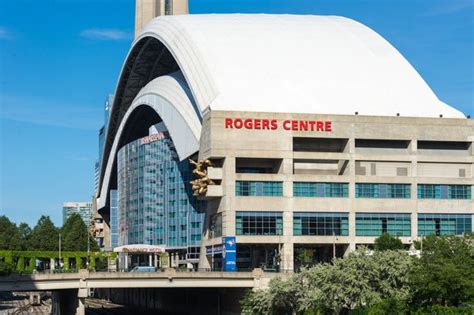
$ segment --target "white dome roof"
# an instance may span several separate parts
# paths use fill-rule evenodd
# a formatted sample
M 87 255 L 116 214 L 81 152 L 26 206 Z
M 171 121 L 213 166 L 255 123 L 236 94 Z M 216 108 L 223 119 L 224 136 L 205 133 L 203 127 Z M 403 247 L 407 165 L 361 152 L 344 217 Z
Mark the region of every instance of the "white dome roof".
M 203 112 L 209 108 L 215 110 L 339 114 L 348 114 L 394 116 L 398 113 L 402 116 L 465 118 L 461 112 L 441 102 L 421 77 L 396 49 L 379 35 L 367 27 L 353 20 L 335 16 L 291 15 L 254 15 L 233 14 L 229 15 L 190 15 L 158 17 L 149 23 L 135 43 L 145 37 L 151 36 L 159 39 L 171 52 L 180 66 L 198 105 Z

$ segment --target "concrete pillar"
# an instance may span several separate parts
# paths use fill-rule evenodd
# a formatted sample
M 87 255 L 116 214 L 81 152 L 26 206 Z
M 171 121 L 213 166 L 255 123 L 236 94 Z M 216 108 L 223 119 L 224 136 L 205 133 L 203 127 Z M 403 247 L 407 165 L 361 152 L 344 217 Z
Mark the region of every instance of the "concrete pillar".
M 50 270 L 53 271 L 55 270 L 55 260 L 54 258 L 50 258 Z
M 149 265 L 150 267 L 153 266 L 153 254 L 149 254 Z
M 294 254 L 293 243 L 288 242 L 282 244 L 281 250 L 280 254 L 282 259 L 280 267 L 282 272 L 293 272 L 294 268 Z
M 78 306 L 76 310 L 76 315 L 85 315 L 85 298 L 78 298 Z
M 349 227 L 349 234 L 350 244 L 348 248 L 349 251 L 355 250 L 356 244 L 356 214 L 354 210 L 350 212 L 349 213 L 348 219 Z
M 347 257 L 350 253 L 350 252 L 354 251 L 356 247 L 356 245 L 355 241 L 351 241 L 345 249 L 344 255 L 342 256 Z
M 226 210 L 222 214 L 222 235 L 229 236 L 235 235 L 235 209 L 233 205 L 235 198 L 235 175 L 236 159 L 233 157 L 226 157 L 224 161 L 223 168 L 223 190 L 225 198 L 221 199 L 222 203 L 218 206 Z
M 411 213 L 411 238 L 412 242 L 411 243 L 413 247 L 413 241 L 418 239 L 418 214 L 416 211 Z

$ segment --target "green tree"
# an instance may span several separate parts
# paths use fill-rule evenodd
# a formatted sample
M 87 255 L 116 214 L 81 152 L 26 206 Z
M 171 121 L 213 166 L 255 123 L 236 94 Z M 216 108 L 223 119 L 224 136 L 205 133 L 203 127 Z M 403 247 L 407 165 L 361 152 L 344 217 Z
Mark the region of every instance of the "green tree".
M 94 238 L 91 235 L 90 237 L 88 228 L 82 219 L 77 213 L 72 213 L 69 217 L 64 224 L 61 230 L 63 241 L 63 250 L 72 251 L 86 251 L 87 249 L 88 236 L 89 236 L 90 248 L 91 251 L 96 251 L 99 249 L 97 244 Z
M 20 249 L 20 241 L 19 232 L 17 227 L 15 223 L 11 222 L 6 216 L 0 216 L 0 249 L 7 250 L 16 250 Z
M 394 237 L 387 233 L 383 233 L 382 235 L 375 239 L 375 246 L 374 246 L 376 251 L 395 250 L 400 250 L 405 249 L 401 240 L 395 237 Z
M 373 314 L 378 314 L 385 309 L 389 309 L 395 305 L 399 309 L 406 305 L 410 297 L 409 278 L 408 274 L 412 267 L 413 259 L 403 251 L 386 251 L 376 252 L 371 255 L 363 248 L 351 254 L 346 258 L 334 259 L 331 264 L 320 264 L 291 276 L 285 280 L 275 279 L 271 281 L 267 290 L 260 290 L 248 293 L 242 302 L 243 312 L 247 314 L 260 314 L 311 313 L 338 314 L 374 306 Z
M 29 243 L 32 231 L 28 224 L 26 223 L 20 223 L 18 227 L 18 231 L 20 239 L 20 246 L 21 250 L 29 250 Z
M 58 237 L 59 231 L 49 217 L 43 215 L 38 221 L 35 227 L 33 229 L 29 241 L 30 250 L 39 250 L 54 251 L 58 250 Z
M 438 305 L 449 306 L 458 306 L 462 304 L 474 304 L 474 237 L 471 235 L 462 237 L 452 236 L 429 236 L 423 240 L 423 250 L 420 259 L 416 261 L 415 266 L 411 275 L 411 284 L 413 292 L 413 306 L 420 306 Z M 416 246 L 421 248 L 420 243 Z
M 403 302 L 408 300 L 410 296 L 408 272 L 412 265 L 412 258 L 402 251 L 389 251 L 376 252 L 370 256 L 367 251 L 363 249 L 350 254 L 346 259 L 335 259 L 332 264 L 323 264 L 307 270 L 306 275 L 308 286 L 303 289 L 306 293 L 300 304 L 304 310 L 318 309 L 327 310 L 336 313 L 343 311 L 350 311 L 361 307 L 374 305 L 386 299 L 391 298 Z

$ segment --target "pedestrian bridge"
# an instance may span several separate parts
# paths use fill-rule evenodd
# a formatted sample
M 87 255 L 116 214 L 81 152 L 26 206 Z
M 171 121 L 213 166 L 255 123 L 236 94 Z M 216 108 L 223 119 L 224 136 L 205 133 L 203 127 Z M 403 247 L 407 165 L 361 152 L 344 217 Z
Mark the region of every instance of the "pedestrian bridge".
M 271 278 L 283 275 L 276 273 L 264 273 L 261 269 L 256 269 L 250 272 L 178 272 L 173 269 L 169 269 L 162 272 L 145 272 L 141 273 L 137 272 L 90 272 L 86 270 L 81 270 L 76 273 L 61 273 L 26 275 L 12 275 L 4 277 L 0 277 L 0 291 L 48 291 L 68 289 L 76 289 L 125 288 L 252 288 L 266 288 Z

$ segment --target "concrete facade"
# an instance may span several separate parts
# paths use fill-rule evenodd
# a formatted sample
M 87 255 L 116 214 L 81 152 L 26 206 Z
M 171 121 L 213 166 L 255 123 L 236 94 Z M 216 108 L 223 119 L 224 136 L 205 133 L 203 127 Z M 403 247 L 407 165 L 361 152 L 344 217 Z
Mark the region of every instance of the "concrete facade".
M 474 121 L 469 119 L 425 118 L 330 115 L 318 115 L 211 111 L 204 116 L 199 155 L 199 159 L 211 159 L 217 166 L 209 171 L 210 177 L 216 179 L 217 187 L 210 187 L 206 197 L 209 201 L 201 253 L 211 246 L 222 242 L 222 236 L 235 235 L 237 244 L 277 244 L 281 260 L 279 268 L 290 271 L 294 270 L 294 244 L 343 244 L 346 253 L 360 244 L 374 244 L 375 236 L 356 236 L 356 213 L 409 213 L 411 220 L 411 235 L 399 237 L 407 246 L 418 239 L 417 215 L 423 213 L 446 214 L 468 214 L 472 217 L 474 206 L 472 199 L 417 199 L 417 184 L 469 185 L 472 190 L 474 153 L 472 143 L 474 139 Z M 293 236 L 293 212 L 346 212 L 349 218 L 349 236 Z M 236 211 L 278 211 L 283 213 L 283 235 L 236 235 L 236 216 Z M 348 183 L 348 197 L 339 198 L 294 197 L 293 182 L 321 182 Z M 402 199 L 392 198 L 355 198 L 356 183 L 410 184 L 410 197 Z M 236 196 L 236 183 L 240 181 L 282 181 L 283 192 L 281 196 Z M 275 160 L 280 164 L 273 174 L 236 173 L 236 161 L 244 157 L 249 161 Z M 343 143 L 338 152 L 326 152 L 322 149 L 311 151 L 294 148 L 296 139 L 315 139 L 316 143 L 322 139 L 332 139 Z M 330 122 L 330 131 L 307 131 L 285 130 L 284 124 L 286 120 Z M 220 216 L 221 231 L 217 236 L 213 234 L 210 227 L 211 217 Z M 262 129 L 263 120 L 275 120 L 276 130 Z M 390 140 L 374 145 L 355 145 L 361 140 Z M 243 121 L 241 128 L 226 126 L 226 119 L 236 123 L 235 118 Z M 200 267 L 209 268 L 212 260 L 202 254 Z M 400 148 L 390 148 L 392 140 L 402 140 L 406 144 Z M 450 150 L 448 142 L 462 143 L 462 148 Z M 416 148 L 418 143 L 423 143 L 423 149 Z M 249 129 L 245 128 L 245 119 L 252 119 L 247 121 Z M 291 121 L 285 125 L 291 130 Z M 211 175 L 214 173 L 220 174 L 221 178 Z M 426 147 L 425 142 L 435 148 Z

